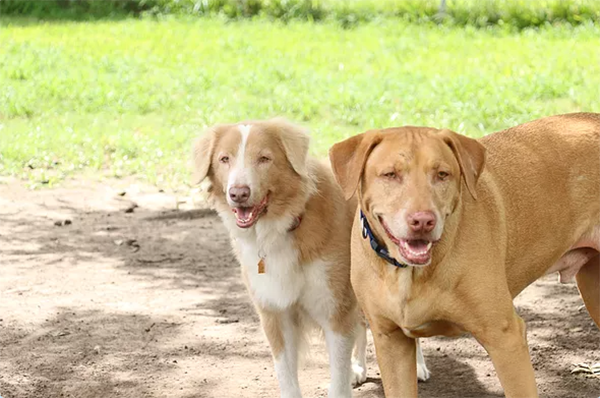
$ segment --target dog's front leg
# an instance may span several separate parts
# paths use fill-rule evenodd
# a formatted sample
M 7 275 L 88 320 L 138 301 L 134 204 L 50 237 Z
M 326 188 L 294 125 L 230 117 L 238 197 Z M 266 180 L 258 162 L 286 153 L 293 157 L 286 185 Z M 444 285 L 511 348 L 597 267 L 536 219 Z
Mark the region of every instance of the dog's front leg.
M 370 319 L 370 322 L 373 334 L 377 358 L 381 373 L 385 396 L 391 398 L 406 398 L 417 397 L 417 377 L 416 354 L 416 343 L 415 339 L 407 337 L 399 327 L 389 321 L 379 322 Z
M 298 354 L 300 334 L 300 326 L 294 309 L 290 308 L 282 311 L 273 311 L 259 310 L 262 325 L 270 345 L 274 361 L 274 365 L 280 388 L 281 398 L 301 398 L 301 393 L 298 380 Z
M 511 314 L 502 320 L 490 321 L 489 325 L 480 331 L 472 334 L 482 344 L 490 356 L 507 398 L 530 398 L 538 396 L 534 373 L 528 349 L 526 337 L 526 328 L 523 320 L 512 309 Z
M 329 398 L 350 398 L 352 394 L 351 383 L 351 357 L 355 339 L 354 332 L 346 333 L 339 333 L 329 328 L 324 328 L 324 331 L 329 357 L 331 377 L 331 381 L 328 394 Z

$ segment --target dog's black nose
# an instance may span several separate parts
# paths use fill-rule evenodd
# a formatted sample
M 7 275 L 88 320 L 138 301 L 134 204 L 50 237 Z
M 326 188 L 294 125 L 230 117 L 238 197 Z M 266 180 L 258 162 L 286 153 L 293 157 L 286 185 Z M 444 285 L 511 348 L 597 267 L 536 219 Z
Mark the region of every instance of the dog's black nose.
M 249 186 L 244 185 L 242 186 L 232 186 L 229 190 L 229 195 L 232 201 L 236 203 L 242 203 L 246 202 L 249 198 L 251 193 Z

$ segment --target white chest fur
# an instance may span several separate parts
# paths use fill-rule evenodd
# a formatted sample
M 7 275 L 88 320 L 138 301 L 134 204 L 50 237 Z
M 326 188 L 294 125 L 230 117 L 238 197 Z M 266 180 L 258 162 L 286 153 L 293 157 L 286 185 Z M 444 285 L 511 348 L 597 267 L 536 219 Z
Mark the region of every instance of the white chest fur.
M 235 236 L 234 243 L 239 254 L 238 258 L 247 276 L 252 297 L 257 304 L 264 308 L 283 309 L 297 303 L 308 309 L 308 313 L 315 311 L 325 316 L 329 311 L 323 311 L 324 307 L 329 309 L 332 303 L 332 297 L 327 276 L 328 264 L 320 260 L 309 264 L 299 264 L 299 252 L 292 232 L 288 232 L 289 226 L 292 221 L 287 221 L 277 225 L 273 223 L 259 223 L 251 230 Z M 258 263 L 262 257 L 264 262 L 264 273 L 259 273 Z
M 237 238 L 235 243 L 240 254 L 239 260 L 247 275 L 253 299 L 261 306 L 266 308 L 281 309 L 288 307 L 298 300 L 305 283 L 304 276 L 298 260 L 299 255 L 290 232 L 286 232 L 266 241 L 257 239 L 256 234 L 249 234 L 243 238 Z M 265 272 L 258 274 L 258 264 L 262 256 Z

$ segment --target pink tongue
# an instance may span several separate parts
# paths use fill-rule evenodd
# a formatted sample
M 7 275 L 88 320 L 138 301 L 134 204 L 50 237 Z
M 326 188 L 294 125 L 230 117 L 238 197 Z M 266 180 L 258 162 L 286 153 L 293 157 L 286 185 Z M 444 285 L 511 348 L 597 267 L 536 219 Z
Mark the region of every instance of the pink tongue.
M 251 212 L 253 208 L 248 207 L 244 208 L 245 207 L 240 207 L 236 209 L 236 214 L 238 219 L 248 219 Z
M 409 247 L 414 251 L 420 252 L 428 250 L 427 249 L 427 241 L 423 240 L 410 240 L 407 242 Z

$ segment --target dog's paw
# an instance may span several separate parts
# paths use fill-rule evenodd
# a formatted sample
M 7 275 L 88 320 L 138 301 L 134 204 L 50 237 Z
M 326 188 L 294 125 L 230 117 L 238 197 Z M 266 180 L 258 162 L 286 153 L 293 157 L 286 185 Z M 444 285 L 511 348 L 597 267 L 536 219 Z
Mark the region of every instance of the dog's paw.
M 431 373 L 430 372 L 425 364 L 426 363 L 418 363 L 417 366 L 417 376 L 418 380 L 425 381 L 427 381 L 430 377 Z
M 361 384 L 365 382 L 367 378 L 367 371 L 366 366 L 360 364 L 356 361 L 352 361 L 351 384 L 352 386 L 356 386 Z

